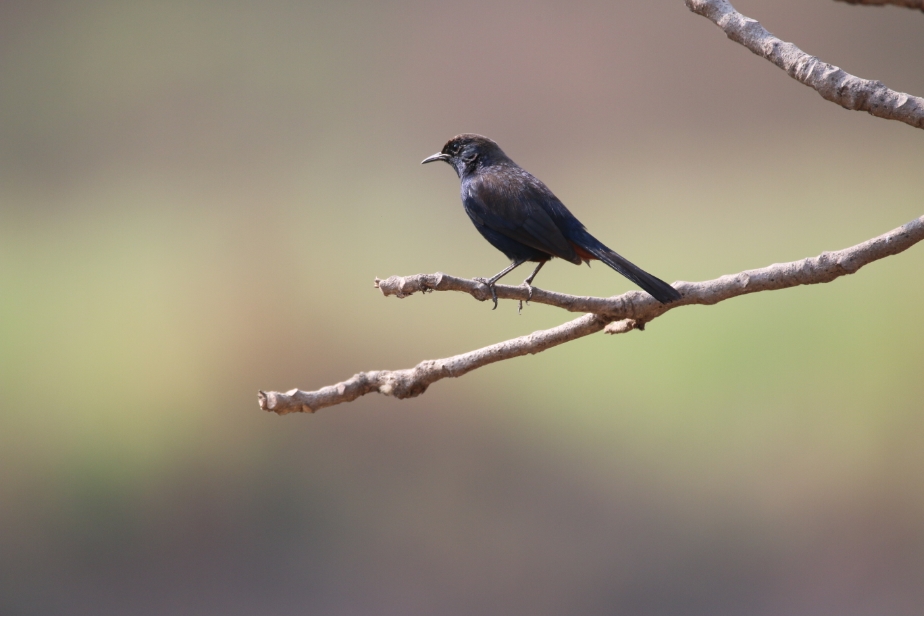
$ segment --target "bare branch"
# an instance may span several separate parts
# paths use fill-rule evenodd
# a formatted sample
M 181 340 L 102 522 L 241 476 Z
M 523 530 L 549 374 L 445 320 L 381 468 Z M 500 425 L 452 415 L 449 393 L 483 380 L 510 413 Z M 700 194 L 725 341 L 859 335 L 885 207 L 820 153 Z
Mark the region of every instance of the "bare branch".
M 487 364 L 528 354 L 535 354 L 547 349 L 602 330 L 607 322 L 596 315 L 588 314 L 551 329 L 540 331 L 445 359 L 424 361 L 412 369 L 392 371 L 374 371 L 359 373 L 347 381 L 312 392 L 307 392 L 295 389 L 285 393 L 260 391 L 258 395 L 261 408 L 282 415 L 295 411 L 312 412 L 324 407 L 350 401 L 374 391 L 404 399 L 420 395 L 434 382 L 449 377 L 458 377 Z
M 722 29 L 730 39 L 745 46 L 755 54 L 768 60 L 785 71 L 793 78 L 814 89 L 824 98 L 850 110 L 865 111 L 874 116 L 904 122 L 917 128 L 924 128 L 924 98 L 893 91 L 880 82 L 859 78 L 804 52 L 793 44 L 781 40 L 770 33 L 757 21 L 738 13 L 727 0 L 685 0 L 686 6 L 692 11 L 709 19 Z
M 531 302 L 550 305 L 573 312 L 621 315 L 632 315 L 636 306 L 647 307 L 649 303 L 659 304 L 646 293 L 639 291 L 629 292 L 616 298 L 602 298 L 586 296 L 575 296 L 542 289 L 534 286 Z M 417 292 L 446 291 L 458 291 L 470 294 L 480 302 L 492 298 L 486 285 L 479 281 L 460 278 L 438 272 L 434 274 L 419 274 L 405 277 L 393 276 L 385 280 L 375 279 L 375 287 L 379 288 L 385 296 L 392 296 L 403 298 Z M 529 292 L 525 286 L 496 285 L 495 289 L 499 299 L 527 301 Z
M 281 415 L 298 411 L 309 412 L 355 399 L 373 391 L 405 399 L 422 394 L 430 384 L 448 377 L 457 377 L 487 364 L 528 354 L 533 354 L 601 330 L 613 335 L 643 328 L 646 323 L 674 308 L 692 304 L 710 305 L 739 295 L 831 281 L 841 276 L 853 273 L 869 263 L 903 251 L 924 239 L 924 215 L 892 231 L 852 247 L 793 262 L 778 264 L 702 282 L 677 282 L 673 285 L 684 296 L 680 301 L 664 306 L 646 294 L 634 291 L 611 298 L 596 298 L 573 296 L 535 289 L 532 300 L 573 311 L 591 313 L 551 329 L 537 332 L 445 359 L 424 361 L 410 370 L 361 372 L 347 381 L 311 392 L 296 389 L 285 392 L 259 392 L 258 398 L 261 408 Z M 463 291 L 480 300 L 486 299 L 487 292 L 482 283 L 438 273 L 376 280 L 376 285 L 384 294 L 403 297 L 419 291 Z M 524 287 L 497 286 L 498 298 L 525 300 L 527 291 Z
M 851 4 L 855 4 L 877 6 L 881 6 L 889 4 L 907 8 L 917 9 L 924 11 L 924 0 L 836 0 Z

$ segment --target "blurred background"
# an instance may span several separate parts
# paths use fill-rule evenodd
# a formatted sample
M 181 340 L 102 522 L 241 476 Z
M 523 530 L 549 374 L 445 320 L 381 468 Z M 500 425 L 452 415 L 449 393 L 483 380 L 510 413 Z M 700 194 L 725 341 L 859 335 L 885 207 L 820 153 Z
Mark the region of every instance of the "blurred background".
M 643 332 L 590 338 L 437 383 L 421 398 L 399 401 L 376 394 L 314 414 L 279 417 L 258 410 L 256 391 L 322 388 L 362 370 L 404 368 L 559 324 L 574 317 L 551 307 L 503 302 L 497 310 L 458 293 L 384 299 L 372 278 L 440 271 L 467 277 L 492 275 L 508 262 L 473 229 L 459 203 L 458 182 L 450 167 L 418 165 L 457 132 L 485 133 L 549 186 L 604 242 L 665 280 L 696 281 L 852 246 L 924 214 L 922 131 L 837 107 L 740 46 L 682 2 L 196 2 L 2 2 L 0 9 L 0 611 L 7 613 L 921 613 L 924 602 L 924 246 L 874 264 L 830 284 L 767 293 L 672 312 Z M 866 8 L 829 1 L 736 1 L 735 7 L 821 59 L 900 91 L 924 95 L 924 14 L 894 7 Z M 610 269 L 552 262 L 538 278 L 538 286 L 581 295 L 615 295 L 633 287 Z

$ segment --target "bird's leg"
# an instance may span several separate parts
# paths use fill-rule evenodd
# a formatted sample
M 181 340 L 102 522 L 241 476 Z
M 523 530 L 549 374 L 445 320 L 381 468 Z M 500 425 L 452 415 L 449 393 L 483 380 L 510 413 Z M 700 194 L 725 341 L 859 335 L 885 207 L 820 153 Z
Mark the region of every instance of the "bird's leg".
M 493 310 L 497 308 L 498 303 L 498 299 L 496 294 L 495 285 L 496 282 L 505 275 L 517 267 L 525 263 L 526 259 L 522 259 L 518 260 L 514 260 L 510 265 L 489 279 L 486 280 L 482 278 L 478 277 L 473 280 L 475 280 L 488 286 L 488 287 L 491 292 L 494 305 Z
M 527 287 L 528 291 L 527 304 L 531 299 L 533 291 L 531 284 L 537 274 L 547 261 L 540 261 L 536 267 L 530 275 L 524 280 L 523 284 Z
M 546 261 L 540 261 L 530 276 L 523 281 L 523 285 L 525 285 L 528 291 L 526 302 L 528 304 L 531 299 L 533 292 L 533 288 L 531 284 L 536 275 L 542 267 Z M 519 301 L 518 314 L 522 314 L 521 313 L 523 306 L 523 301 Z

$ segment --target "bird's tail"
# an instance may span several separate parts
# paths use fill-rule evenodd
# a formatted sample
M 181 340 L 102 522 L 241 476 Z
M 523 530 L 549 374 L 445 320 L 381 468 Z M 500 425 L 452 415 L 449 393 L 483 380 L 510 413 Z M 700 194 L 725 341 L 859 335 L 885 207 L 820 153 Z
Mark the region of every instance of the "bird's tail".
M 607 247 L 585 230 L 581 230 L 577 245 L 639 286 L 663 304 L 665 304 L 681 299 L 681 294 L 669 284 L 643 270 Z

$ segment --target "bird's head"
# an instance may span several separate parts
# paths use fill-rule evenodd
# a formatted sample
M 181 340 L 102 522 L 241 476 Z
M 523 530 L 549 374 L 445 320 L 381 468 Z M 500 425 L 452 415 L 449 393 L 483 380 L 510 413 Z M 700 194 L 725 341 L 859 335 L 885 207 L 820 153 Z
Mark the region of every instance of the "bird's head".
M 424 159 L 422 164 L 438 161 L 448 162 L 456 171 L 460 178 L 478 169 L 509 160 L 497 144 L 492 140 L 484 136 L 473 134 L 461 134 L 449 140 L 440 152 Z

